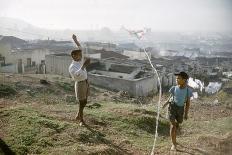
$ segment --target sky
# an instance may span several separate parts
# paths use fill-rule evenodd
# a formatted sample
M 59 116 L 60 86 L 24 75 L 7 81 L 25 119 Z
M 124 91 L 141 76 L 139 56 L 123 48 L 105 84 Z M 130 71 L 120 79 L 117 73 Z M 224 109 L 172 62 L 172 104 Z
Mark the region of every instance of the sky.
M 88 30 L 93 30 L 100 29 L 103 27 L 108 27 L 114 30 L 120 29 L 123 26 L 132 29 L 140 29 L 146 27 L 150 28 L 154 31 L 232 31 L 232 0 L 0 0 L 0 17 L 10 17 L 20 19 L 38 27 L 52 29 L 65 29 Z

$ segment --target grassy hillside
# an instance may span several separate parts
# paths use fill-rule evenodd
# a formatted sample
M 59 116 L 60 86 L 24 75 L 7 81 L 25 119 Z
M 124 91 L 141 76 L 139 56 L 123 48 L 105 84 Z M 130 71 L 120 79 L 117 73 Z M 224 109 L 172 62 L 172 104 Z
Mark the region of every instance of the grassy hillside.
M 150 154 L 154 140 L 157 97 L 145 99 L 140 99 L 130 98 L 119 93 L 112 92 L 101 89 L 95 87 L 91 87 L 91 96 L 85 111 L 86 126 L 79 126 L 74 118 L 78 108 L 78 104 L 73 99 L 73 83 L 67 79 L 60 77 L 48 77 L 50 84 L 46 85 L 40 84 L 38 76 L 6 75 L 2 74 L 0 78 L 1 82 L 1 88 L 6 88 L 17 91 L 11 95 L 5 95 L 0 98 L 0 128 L 1 148 L 0 155 L 7 151 L 19 154 L 99 154 Z M 194 100 L 191 106 L 190 118 L 182 124 L 181 129 L 178 133 L 178 154 L 230 154 L 232 146 L 232 108 L 230 108 L 231 102 L 226 102 L 230 94 L 223 90 L 216 96 L 205 97 L 201 99 Z M 159 125 L 159 135 L 157 143 L 156 154 L 169 154 L 170 145 L 169 130 L 169 124 L 165 116 L 166 110 L 162 110 Z M 210 104 L 217 99 L 220 101 L 215 104 Z M 231 88 L 230 82 L 225 88 Z

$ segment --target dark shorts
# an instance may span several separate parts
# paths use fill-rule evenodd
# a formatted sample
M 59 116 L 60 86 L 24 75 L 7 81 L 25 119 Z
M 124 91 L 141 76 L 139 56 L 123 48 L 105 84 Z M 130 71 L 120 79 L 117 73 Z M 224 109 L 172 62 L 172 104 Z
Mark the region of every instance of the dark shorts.
M 168 113 L 169 119 L 172 123 L 172 121 L 177 121 L 178 123 L 182 123 L 183 121 L 184 110 L 184 106 L 181 107 L 174 104 L 169 104 Z

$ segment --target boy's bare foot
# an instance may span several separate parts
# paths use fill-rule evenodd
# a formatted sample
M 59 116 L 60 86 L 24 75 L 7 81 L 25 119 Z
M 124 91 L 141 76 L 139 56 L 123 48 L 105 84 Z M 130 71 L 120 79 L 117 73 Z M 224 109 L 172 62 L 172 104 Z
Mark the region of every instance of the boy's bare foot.
M 82 119 L 79 124 L 79 126 L 81 126 L 85 125 L 85 123 Z
M 83 122 L 81 122 L 80 121 L 79 126 L 83 126 Z
M 171 147 L 171 151 L 176 151 L 177 149 L 176 150 L 176 145 L 173 144 Z

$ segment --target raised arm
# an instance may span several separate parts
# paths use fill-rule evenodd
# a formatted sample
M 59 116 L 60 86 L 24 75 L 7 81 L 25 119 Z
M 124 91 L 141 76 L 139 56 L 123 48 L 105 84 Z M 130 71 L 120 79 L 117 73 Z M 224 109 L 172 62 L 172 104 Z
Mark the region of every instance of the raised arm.
M 76 35 L 74 33 L 72 36 L 73 40 L 79 49 L 81 49 L 81 46 L 78 40 L 77 39 Z

